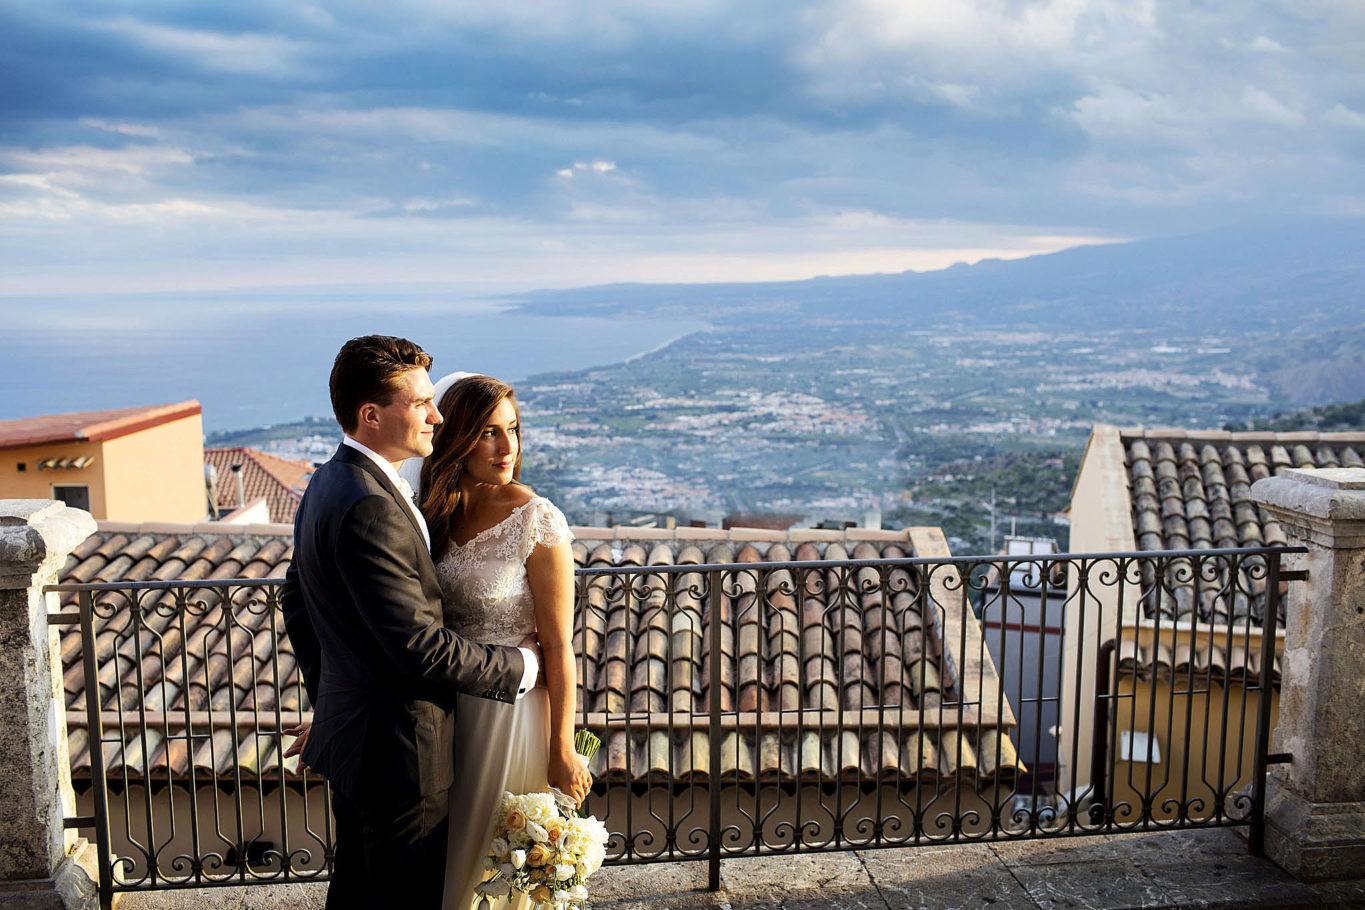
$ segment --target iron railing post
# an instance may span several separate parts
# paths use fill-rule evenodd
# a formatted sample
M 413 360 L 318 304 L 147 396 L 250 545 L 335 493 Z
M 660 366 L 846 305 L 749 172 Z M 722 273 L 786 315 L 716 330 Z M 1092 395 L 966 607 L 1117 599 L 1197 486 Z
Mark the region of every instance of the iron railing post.
M 709 831 L 709 866 L 708 889 L 713 892 L 720 889 L 721 831 L 721 720 L 721 662 L 723 658 L 722 617 L 722 571 L 712 571 L 709 593 L 710 635 L 709 691 L 708 696 L 710 764 L 709 768 L 710 806 Z
M 1261 661 L 1258 676 L 1258 711 L 1252 784 L 1253 794 L 1248 836 L 1248 844 L 1251 854 L 1258 856 L 1264 855 L 1266 781 L 1270 732 L 1271 685 L 1270 678 L 1273 669 L 1275 630 L 1278 620 L 1281 552 L 1266 553 L 1268 566 L 1265 607 L 1261 625 Z
M 1089 809 L 1091 824 L 1109 827 L 1111 811 L 1109 793 L 1110 787 L 1108 757 L 1111 751 L 1109 747 L 1110 715 L 1112 696 L 1110 676 L 1112 657 L 1117 648 L 1117 638 L 1112 638 L 1104 642 L 1100 647 L 1096 663 L 1091 762 L 1092 795 Z
M 96 641 L 93 626 L 93 593 L 88 590 L 79 591 L 80 631 L 91 768 L 95 834 L 97 855 L 99 901 L 102 910 L 111 910 L 113 899 L 111 840 L 109 826 L 107 783 L 103 751 L 103 732 L 98 673 L 96 658 Z

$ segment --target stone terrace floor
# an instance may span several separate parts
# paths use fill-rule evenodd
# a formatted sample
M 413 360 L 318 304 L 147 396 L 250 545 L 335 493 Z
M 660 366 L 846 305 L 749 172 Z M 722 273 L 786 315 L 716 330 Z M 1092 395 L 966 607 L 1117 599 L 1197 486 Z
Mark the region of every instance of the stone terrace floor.
M 707 893 L 705 862 L 657 864 L 604 869 L 593 878 L 594 910 L 669 910 L 687 908 L 802 910 L 936 908 L 1093 908 L 1097 910 L 1157 907 L 1248 908 L 1365 907 L 1365 868 L 1359 881 L 1313 885 L 1300 884 L 1270 862 L 1249 855 L 1244 839 L 1227 829 L 986 844 L 878 850 L 799 856 L 727 859 L 722 864 L 722 890 Z M 265 910 L 324 907 L 325 885 L 281 885 L 128 895 L 116 905 L 123 910 Z

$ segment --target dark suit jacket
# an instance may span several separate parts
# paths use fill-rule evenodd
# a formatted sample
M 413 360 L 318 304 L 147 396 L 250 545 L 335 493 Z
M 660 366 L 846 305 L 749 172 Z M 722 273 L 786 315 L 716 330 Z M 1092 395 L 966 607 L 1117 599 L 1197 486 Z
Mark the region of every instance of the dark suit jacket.
M 347 797 L 384 796 L 403 800 L 437 793 L 453 783 L 453 708 L 456 692 L 508 702 L 514 701 L 525 665 L 517 649 L 471 643 L 443 626 L 440 590 L 435 569 L 417 522 L 384 472 L 361 452 L 345 445 L 312 475 L 296 516 L 293 557 L 280 598 L 284 620 L 314 711 L 312 728 L 301 758 Z

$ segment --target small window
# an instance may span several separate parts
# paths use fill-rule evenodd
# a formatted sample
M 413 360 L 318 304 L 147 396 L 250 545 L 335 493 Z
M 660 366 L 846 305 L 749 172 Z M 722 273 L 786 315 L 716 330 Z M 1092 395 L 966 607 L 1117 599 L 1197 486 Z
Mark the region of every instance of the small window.
M 52 495 L 54 499 L 61 501 L 71 507 L 89 511 L 90 507 L 89 489 L 88 485 L 57 485 L 53 484 Z
M 25 462 L 17 462 L 17 468 L 18 472 L 26 472 L 27 466 Z

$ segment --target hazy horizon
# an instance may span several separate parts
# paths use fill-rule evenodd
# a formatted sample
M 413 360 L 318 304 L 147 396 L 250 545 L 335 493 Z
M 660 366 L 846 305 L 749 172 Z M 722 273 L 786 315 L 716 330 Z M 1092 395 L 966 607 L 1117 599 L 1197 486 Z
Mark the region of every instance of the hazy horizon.
M 638 5 L 617 0 L 557 0 L 527 9 L 401 0 L 381 10 L 350 2 L 206 2 L 186 7 L 136 0 L 112 8 L 79 0 L 34 4 L 0 0 L 0 55 L 11 84 L 0 108 L 0 303 L 13 310 L 16 295 L 218 293 L 250 288 L 455 284 L 485 293 L 630 282 L 767 281 L 943 268 L 955 262 L 1026 256 L 1082 244 L 1183 233 L 1248 222 L 1365 213 L 1365 8 L 1347 0 L 1292 5 L 1260 0 L 1225 11 L 1187 0 L 897 3 L 873 0 Z

